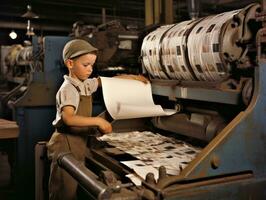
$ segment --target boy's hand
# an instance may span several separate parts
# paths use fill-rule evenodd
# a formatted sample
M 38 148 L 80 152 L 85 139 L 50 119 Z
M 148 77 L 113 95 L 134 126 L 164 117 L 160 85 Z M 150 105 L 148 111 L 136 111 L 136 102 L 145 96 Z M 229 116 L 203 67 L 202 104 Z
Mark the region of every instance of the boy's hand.
M 142 75 L 132 75 L 134 78 L 134 80 L 137 80 L 142 82 L 146 84 L 149 83 L 149 80 L 145 77 Z
M 97 117 L 98 124 L 96 125 L 98 125 L 101 132 L 105 134 L 113 132 L 112 131 L 112 127 L 110 123 L 104 119 L 100 117 Z
M 131 74 L 129 75 L 126 74 L 124 75 L 115 76 L 115 78 L 121 78 L 126 79 L 137 80 L 142 82 L 146 84 L 149 83 L 149 80 L 145 77 L 142 75 L 133 75 Z

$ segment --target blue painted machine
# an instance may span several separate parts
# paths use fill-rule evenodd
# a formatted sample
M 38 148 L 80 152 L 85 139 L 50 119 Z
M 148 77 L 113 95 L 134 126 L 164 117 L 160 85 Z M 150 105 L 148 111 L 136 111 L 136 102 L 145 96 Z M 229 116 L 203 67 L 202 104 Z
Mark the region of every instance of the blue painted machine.
M 34 192 L 34 187 L 38 189 L 37 182 L 43 178 L 34 175 L 39 173 L 39 168 L 38 159 L 45 161 L 45 152 L 41 157 L 35 156 L 35 145 L 40 141 L 48 141 L 54 130 L 52 126 L 56 111 L 55 102 L 56 93 L 58 89 L 63 81 L 63 75 L 67 73 L 67 69 L 64 65 L 62 58 L 62 50 L 65 44 L 71 38 L 66 36 L 59 37 L 57 36 L 47 36 L 43 38 L 33 36 L 32 43 L 29 47 L 25 48 L 20 45 L 14 46 L 13 51 L 10 51 L 5 58 L 8 65 L 8 72 L 5 78 L 14 85 L 12 89 L 8 88 L 4 97 L 1 96 L 0 115 L 6 116 L 4 108 L 12 115 L 13 120 L 17 121 L 20 130 L 19 137 L 17 141 L 16 169 L 14 175 L 16 190 L 16 197 L 22 197 L 26 199 L 39 199 L 39 192 Z M 118 53 L 124 53 L 120 57 L 127 61 L 131 72 L 140 70 L 136 66 L 137 59 L 133 60 L 134 52 L 136 51 L 138 38 L 137 31 L 127 30 L 117 22 L 112 22 L 98 27 L 93 32 L 93 37 L 88 37 L 82 36 L 86 39 L 94 41 L 100 51 L 100 54 L 97 65 L 97 71 L 107 75 L 128 71 L 125 67 L 120 65 L 117 59 Z M 103 111 L 104 107 L 101 99 L 94 98 L 93 105 L 93 115 L 96 115 Z M 112 66 L 104 65 L 111 60 Z M 42 189 L 47 190 L 47 186 L 44 184 Z M 106 43 L 108 36 L 110 41 Z M 39 176 L 44 176 L 48 174 L 42 174 Z M 82 37 L 80 34 L 75 36 Z
M 63 74 L 66 72 L 61 58 L 61 54 L 64 44 L 70 39 L 67 37 L 47 37 L 38 41 L 37 37 L 33 39 L 33 55 L 37 55 L 34 58 L 41 62 L 43 65 L 38 65 L 30 75 L 30 79 L 27 85 L 27 89 L 24 95 L 15 101 L 15 115 L 20 131 L 20 135 L 17 142 L 17 172 L 15 173 L 17 190 L 17 197 L 23 197 L 23 199 L 34 199 L 35 175 L 35 151 L 34 153 L 35 145 L 40 141 L 47 141 L 53 132 L 52 122 L 56 113 L 55 102 L 55 96 L 57 91 L 63 80 Z
M 264 79 L 266 75 L 265 44 L 265 28 L 260 28 L 266 14 L 257 3 L 242 9 L 205 18 L 161 27 L 147 35 L 144 39 L 141 52 L 143 64 L 151 79 L 152 89 L 156 102 L 168 107 L 175 107 L 179 112 L 173 116 L 112 121 L 114 131 L 119 132 L 151 130 L 201 146 L 203 150 L 177 175 L 168 175 L 163 167 L 159 167 L 159 179 L 155 181 L 152 174 L 148 174 L 140 186 L 135 186 L 125 175 L 134 172 L 123 165 L 120 161 L 133 159 L 127 153 L 119 151 L 115 147 L 100 143 L 95 147 L 91 147 L 87 157 L 87 168 L 77 163 L 71 154 L 60 155 L 58 161 L 85 189 L 93 198 L 104 199 L 235 199 L 266 199 L 266 162 L 265 155 L 266 149 L 265 112 L 266 84 Z M 109 115 L 105 114 L 106 119 Z
M 88 145 L 88 152 L 86 166 L 78 164 L 71 154 L 62 154 L 57 161 L 75 178 L 85 190 L 87 195 L 84 199 L 187 199 L 265 199 L 266 195 L 266 162 L 265 158 L 266 146 L 266 126 L 264 122 L 266 90 L 266 84 L 263 78 L 266 76 L 265 39 L 266 32 L 264 26 L 265 13 L 260 4 L 253 4 L 239 10 L 199 19 L 161 27 L 147 35 L 143 41 L 141 51 L 143 65 L 151 81 L 155 102 L 166 107 L 176 108 L 179 112 L 172 116 L 112 121 L 106 112 L 101 115 L 111 121 L 115 132 L 119 132 L 148 130 L 159 132 L 166 136 L 186 141 L 202 148 L 201 152 L 176 175 L 168 175 L 163 166 L 159 168 L 159 178 L 156 182 L 151 172 L 141 182 L 141 186 L 135 186 L 126 175 L 134 172 L 123 165 L 119 161 L 134 159 L 129 155 L 106 143 L 97 141 L 93 137 Z M 17 164 L 18 174 L 17 184 L 19 196 L 34 200 L 34 148 L 38 141 L 48 140 L 53 130 L 51 123 L 55 115 L 55 94 L 62 81 L 63 74 L 66 72 L 61 59 L 62 49 L 69 37 L 45 37 L 44 41 L 33 40 L 33 55 L 37 55 L 34 59 L 42 61 L 43 66 L 30 73 L 29 80 L 25 94 L 15 102 L 16 116 L 20 129 L 18 141 L 18 160 Z M 137 37 L 125 37 L 113 37 L 120 40 L 135 40 Z M 40 190 L 47 190 L 44 184 Z M 44 198 L 36 195 L 36 199 Z

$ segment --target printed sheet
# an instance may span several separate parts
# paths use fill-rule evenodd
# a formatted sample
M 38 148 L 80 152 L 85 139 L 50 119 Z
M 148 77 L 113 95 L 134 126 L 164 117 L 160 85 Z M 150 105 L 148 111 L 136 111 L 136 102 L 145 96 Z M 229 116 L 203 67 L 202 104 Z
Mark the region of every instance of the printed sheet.
M 132 169 L 141 177 L 145 179 L 147 172 L 153 172 L 156 180 L 158 177 L 158 168 L 163 165 L 166 169 L 168 175 L 177 175 L 187 166 L 189 162 L 193 160 L 197 154 L 201 151 L 201 148 L 193 146 L 183 141 L 174 138 L 166 137 L 157 133 L 153 133 L 148 131 L 141 132 L 135 131 L 133 132 L 113 133 L 104 135 L 104 136 L 98 138 L 98 140 L 107 142 L 109 144 L 131 155 L 136 158 L 136 160 L 124 161 L 120 162 Z

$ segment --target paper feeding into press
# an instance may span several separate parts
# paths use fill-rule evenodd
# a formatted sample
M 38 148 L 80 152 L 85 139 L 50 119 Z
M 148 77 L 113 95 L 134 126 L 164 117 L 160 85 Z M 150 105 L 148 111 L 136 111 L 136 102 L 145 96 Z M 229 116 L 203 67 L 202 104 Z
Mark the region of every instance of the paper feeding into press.
M 164 109 L 159 105 L 155 105 L 153 101 L 151 87 L 150 83 L 146 84 L 139 81 L 119 78 L 113 78 L 101 77 L 102 88 L 103 92 L 104 101 L 107 109 L 111 116 L 115 119 L 126 119 L 135 118 L 156 116 L 171 115 L 175 113 L 175 110 L 168 109 Z

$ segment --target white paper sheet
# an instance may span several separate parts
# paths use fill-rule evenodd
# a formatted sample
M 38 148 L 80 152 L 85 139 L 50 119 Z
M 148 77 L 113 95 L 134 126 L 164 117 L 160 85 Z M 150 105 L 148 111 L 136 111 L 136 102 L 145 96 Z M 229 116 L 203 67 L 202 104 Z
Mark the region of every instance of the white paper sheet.
M 134 174 L 127 174 L 126 177 L 127 177 L 137 186 L 141 186 L 142 181 L 141 180 L 139 177 Z
M 153 101 L 151 87 L 150 83 L 146 84 L 142 82 L 136 80 L 132 80 L 119 78 L 114 78 L 100 77 L 101 79 L 104 101 L 107 109 L 111 116 L 115 119 L 125 119 L 145 117 L 172 115 L 177 111 L 169 109 L 164 109 L 159 105 L 155 105 Z

